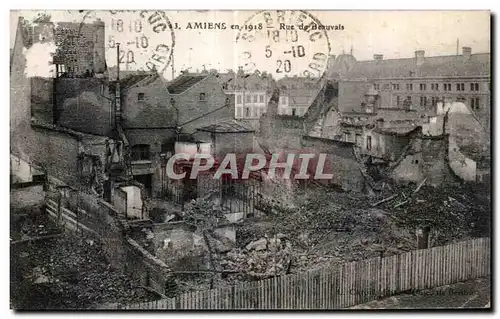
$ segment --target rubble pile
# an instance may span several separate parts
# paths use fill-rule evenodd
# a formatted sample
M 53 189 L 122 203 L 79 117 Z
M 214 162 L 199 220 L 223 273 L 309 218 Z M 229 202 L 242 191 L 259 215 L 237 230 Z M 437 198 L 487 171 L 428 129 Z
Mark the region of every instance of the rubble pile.
M 60 232 L 56 225 L 46 214 L 41 214 L 42 207 L 30 207 L 11 215 L 11 219 L 10 223 L 11 227 L 11 231 L 10 236 L 12 240 L 25 240 L 31 238 L 59 233 Z
M 419 188 L 414 185 L 401 186 L 391 191 L 397 195 L 391 200 L 383 203 L 378 207 L 392 213 L 390 215 L 396 224 L 401 228 L 414 229 L 426 226 L 430 228 L 433 240 L 433 246 L 444 245 L 457 240 L 463 240 L 468 238 L 488 235 L 491 218 L 490 190 L 481 191 L 477 185 L 457 185 L 438 188 L 424 185 Z
M 79 309 L 88 308 L 109 302 L 118 302 L 131 303 L 151 300 L 158 297 L 140 287 L 140 283 L 133 280 L 123 272 L 112 268 L 105 258 L 102 247 L 97 240 L 82 235 L 61 234 L 57 237 L 23 242 L 11 246 L 11 293 L 14 309 Z M 35 219 L 29 218 L 20 225 L 21 233 L 15 236 L 20 238 L 42 236 L 53 231 L 53 223 L 42 215 Z
M 251 242 L 244 248 L 235 248 L 221 256 L 220 265 L 226 270 L 239 272 L 248 278 L 262 279 L 285 273 L 286 272 L 293 253 L 290 241 L 286 240 L 284 234 L 279 234 L 273 238 L 264 238 Z

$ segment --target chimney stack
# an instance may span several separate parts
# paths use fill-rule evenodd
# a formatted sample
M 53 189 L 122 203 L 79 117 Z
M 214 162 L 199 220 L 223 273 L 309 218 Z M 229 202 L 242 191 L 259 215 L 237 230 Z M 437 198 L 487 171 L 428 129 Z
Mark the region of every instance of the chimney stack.
M 374 54 L 373 56 L 374 60 L 383 60 L 383 54 Z
M 463 58 L 467 60 L 468 59 L 470 58 L 471 54 L 471 47 L 462 47 L 462 52 Z
M 425 60 L 425 51 L 423 50 L 418 50 L 416 51 L 415 52 L 416 63 L 418 67 L 419 66 L 423 64 Z

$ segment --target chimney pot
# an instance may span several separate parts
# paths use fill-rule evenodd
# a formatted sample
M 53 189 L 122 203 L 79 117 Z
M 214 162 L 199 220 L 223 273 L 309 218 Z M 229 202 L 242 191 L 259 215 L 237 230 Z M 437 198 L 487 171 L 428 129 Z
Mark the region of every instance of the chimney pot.
M 417 66 L 419 66 L 424 63 L 425 57 L 425 51 L 423 50 L 417 50 L 416 52 L 415 50 L 415 55 Z
M 381 54 L 374 54 L 373 56 L 374 60 L 383 60 L 383 55 Z
M 472 53 L 471 47 L 462 47 L 462 53 L 463 57 L 467 59 L 471 56 L 471 51 Z

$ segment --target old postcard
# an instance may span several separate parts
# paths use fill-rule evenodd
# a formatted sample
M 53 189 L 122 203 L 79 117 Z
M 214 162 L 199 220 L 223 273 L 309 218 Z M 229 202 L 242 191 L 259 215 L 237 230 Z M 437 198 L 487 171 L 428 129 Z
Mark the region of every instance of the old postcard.
M 218 310 L 292 310 L 476 308 L 490 310 L 491 290 L 491 94 L 490 11 L 313 11 L 291 10 L 236 11 L 76 11 L 11 11 L 10 50 L 10 305 L 15 310 L 69 309 Z

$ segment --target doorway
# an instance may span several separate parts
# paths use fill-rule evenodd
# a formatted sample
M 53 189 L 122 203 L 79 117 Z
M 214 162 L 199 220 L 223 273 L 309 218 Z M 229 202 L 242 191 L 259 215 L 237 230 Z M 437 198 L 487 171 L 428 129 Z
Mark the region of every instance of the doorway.
M 152 195 L 152 174 L 146 174 L 144 175 L 134 175 L 134 180 L 142 184 L 145 188 L 148 196 L 151 197 Z

